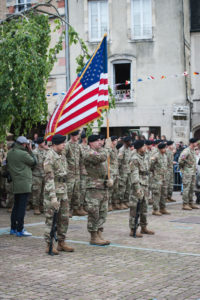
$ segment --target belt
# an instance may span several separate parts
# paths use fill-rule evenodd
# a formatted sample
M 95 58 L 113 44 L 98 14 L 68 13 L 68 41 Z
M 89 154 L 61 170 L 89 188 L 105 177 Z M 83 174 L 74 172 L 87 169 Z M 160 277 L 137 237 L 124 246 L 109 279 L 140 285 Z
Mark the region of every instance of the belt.
M 67 182 L 67 178 L 65 177 L 58 177 L 60 178 L 55 178 L 55 181 L 61 183 L 66 183 Z

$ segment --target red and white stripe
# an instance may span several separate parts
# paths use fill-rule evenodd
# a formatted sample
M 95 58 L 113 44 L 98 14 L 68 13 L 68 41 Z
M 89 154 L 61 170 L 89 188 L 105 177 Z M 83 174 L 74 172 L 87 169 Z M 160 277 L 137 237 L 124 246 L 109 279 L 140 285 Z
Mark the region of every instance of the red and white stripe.
M 100 77 L 100 81 L 90 86 L 84 90 L 80 82 L 78 84 L 79 78 L 74 82 L 69 91 L 63 100 L 60 104 L 56 109 L 50 119 L 46 131 L 46 136 L 47 140 L 51 140 L 51 137 L 55 134 L 60 134 L 65 135 L 98 118 L 101 114 L 101 109 L 108 106 L 108 73 L 102 73 Z M 73 91 L 74 87 L 76 89 Z

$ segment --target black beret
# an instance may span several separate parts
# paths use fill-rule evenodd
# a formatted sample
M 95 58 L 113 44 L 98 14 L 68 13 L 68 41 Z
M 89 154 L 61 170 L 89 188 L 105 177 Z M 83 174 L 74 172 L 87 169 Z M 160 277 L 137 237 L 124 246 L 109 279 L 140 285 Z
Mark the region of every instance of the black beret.
M 158 139 L 156 140 L 155 141 L 156 146 L 157 145 L 163 141 L 159 139 Z
M 158 144 L 158 149 L 164 149 L 165 148 L 167 144 L 163 142 L 162 142 Z
M 145 144 L 148 146 L 152 145 L 153 143 L 153 141 L 149 140 L 145 140 Z
M 98 137 L 102 140 L 105 139 L 105 135 L 101 135 Z
M 173 144 L 175 142 L 171 141 L 167 141 L 167 145 L 169 146 Z
M 66 140 L 66 136 L 60 135 L 61 134 L 57 134 L 53 136 L 52 140 L 52 144 L 58 145 L 62 143 Z
M 72 132 L 71 133 L 72 136 L 77 136 L 79 134 L 79 130 L 77 130 Z
M 111 141 L 114 141 L 118 139 L 118 137 L 116 136 L 111 136 Z
M 124 143 L 125 142 L 127 142 L 131 141 L 131 137 L 129 136 L 127 136 L 123 138 Z
M 86 134 L 84 133 L 82 133 L 81 136 L 82 140 L 84 138 L 86 138 Z
M 44 138 L 42 137 L 38 137 L 36 141 L 37 144 L 40 144 L 44 142 Z
M 90 135 L 88 138 L 88 142 L 91 143 L 89 142 L 94 142 L 100 139 L 100 136 L 98 135 Z
M 192 138 L 188 141 L 191 143 L 196 143 L 198 140 L 199 139 L 193 138 Z
M 121 148 L 123 145 L 122 143 L 118 143 L 116 146 L 116 148 L 117 150 Z
M 139 149 L 143 147 L 144 145 L 144 140 L 136 140 L 134 143 L 134 147 L 135 149 Z

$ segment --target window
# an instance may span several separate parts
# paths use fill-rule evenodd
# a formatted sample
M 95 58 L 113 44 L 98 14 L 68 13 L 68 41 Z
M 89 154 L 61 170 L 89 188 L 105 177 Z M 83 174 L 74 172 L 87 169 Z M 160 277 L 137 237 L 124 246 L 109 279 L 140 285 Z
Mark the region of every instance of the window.
M 108 4 L 107 0 L 92 0 L 88 2 L 89 6 L 89 40 L 92 41 L 100 41 L 102 38 L 104 34 L 108 32 Z
M 130 83 L 131 75 L 131 64 L 130 62 L 122 61 L 118 63 L 117 62 L 113 64 L 113 83 L 114 89 L 113 89 L 115 97 L 117 101 L 130 101 L 131 99 L 131 81 Z
M 132 39 L 148 39 L 152 38 L 152 0 L 132 0 L 131 5 L 132 5 L 131 9 L 132 17 L 131 15 L 132 25 Z
M 16 3 L 16 12 L 18 12 L 26 10 L 27 8 L 31 7 L 31 0 L 17 0 Z

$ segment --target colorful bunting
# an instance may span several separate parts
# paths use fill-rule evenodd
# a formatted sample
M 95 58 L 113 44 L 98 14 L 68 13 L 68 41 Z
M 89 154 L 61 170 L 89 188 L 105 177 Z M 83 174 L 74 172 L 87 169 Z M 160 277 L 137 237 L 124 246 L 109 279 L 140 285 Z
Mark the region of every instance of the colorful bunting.
M 138 78 L 137 81 L 138 82 L 143 82 L 147 80 L 157 80 L 159 79 L 164 80 L 162 79 L 176 78 L 184 76 L 189 76 L 189 73 L 186 71 L 180 74 L 169 75 L 169 76 L 164 75 L 157 77 L 152 76 L 152 75 L 142 78 Z M 49 93 L 46 95 L 47 97 L 61 95 L 66 95 L 66 92 L 62 91 L 64 92 L 57 93 L 59 92 L 55 92 Z M 124 81 L 126 82 L 120 83 L 116 83 L 115 86 L 116 87 L 123 85 L 127 85 L 131 84 L 131 81 L 129 80 Z M 200 72 L 193 72 L 192 75 L 196 75 L 194 76 L 200 75 Z

